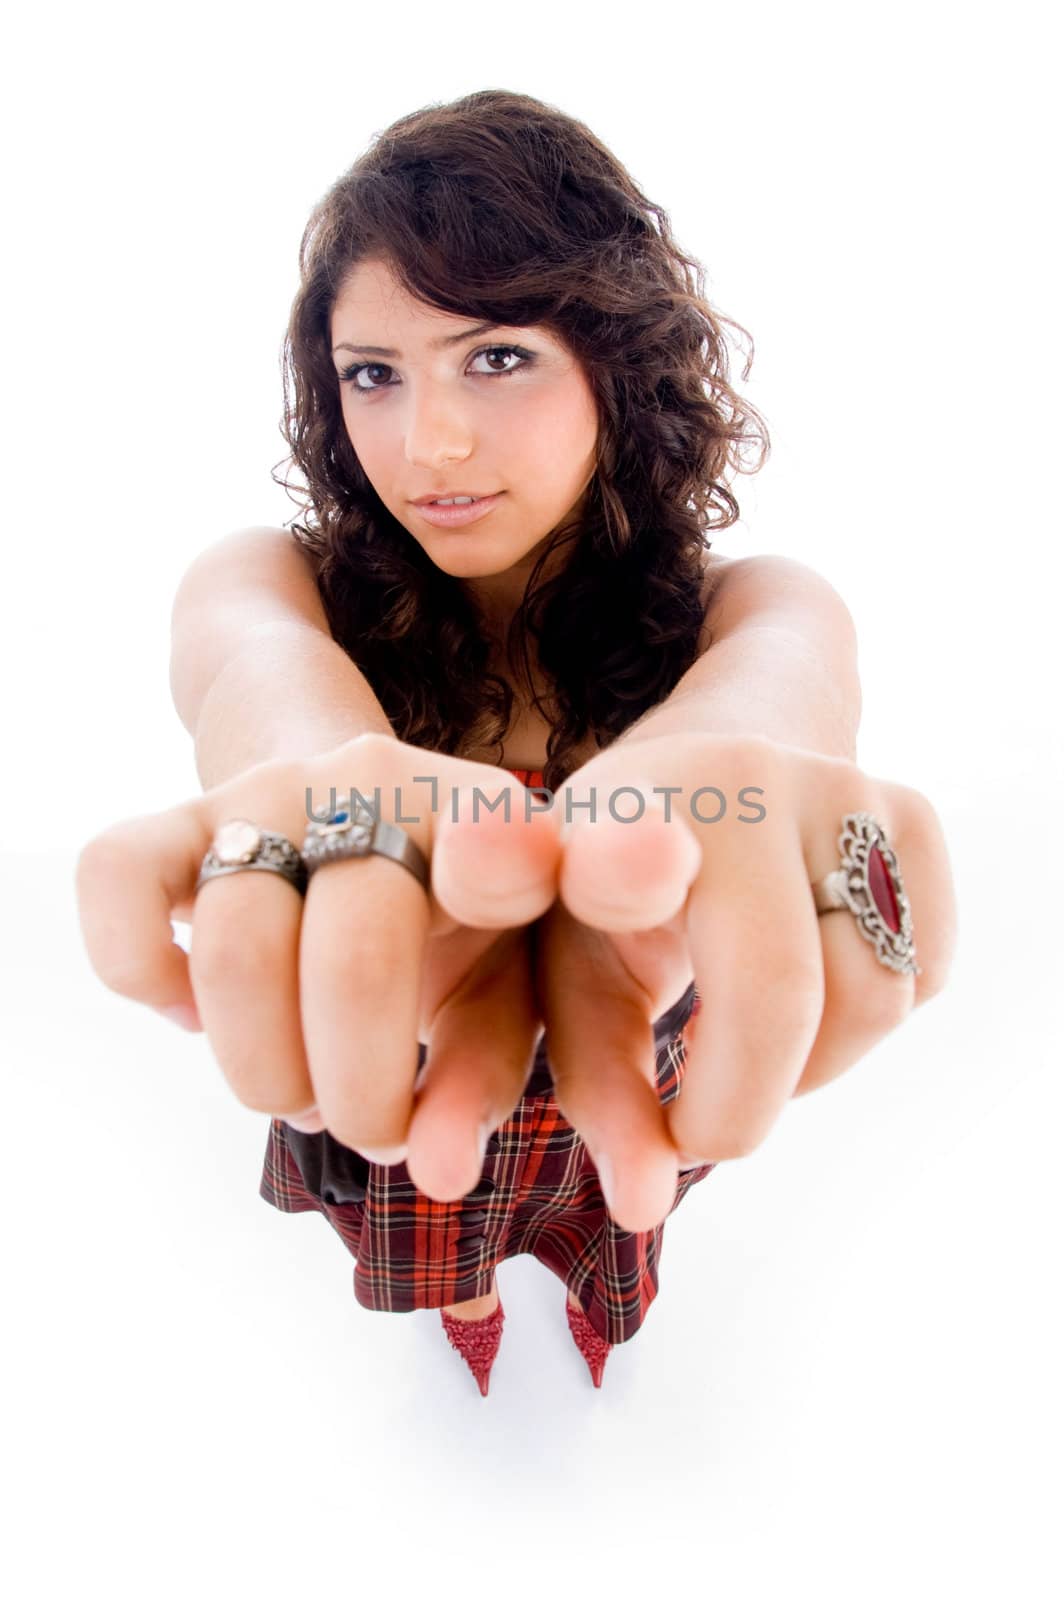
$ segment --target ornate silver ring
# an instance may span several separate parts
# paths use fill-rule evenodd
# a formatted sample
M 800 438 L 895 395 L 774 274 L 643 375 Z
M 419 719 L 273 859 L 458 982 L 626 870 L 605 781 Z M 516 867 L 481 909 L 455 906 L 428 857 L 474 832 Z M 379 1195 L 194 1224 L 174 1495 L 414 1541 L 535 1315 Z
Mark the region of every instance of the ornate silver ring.
M 249 870 L 268 871 L 284 877 L 301 895 L 306 892 L 307 872 L 298 850 L 281 834 L 263 829 L 245 818 L 236 818 L 225 822 L 219 827 L 203 860 L 195 887 L 196 894 L 209 879 Z
M 916 964 L 910 905 L 903 885 L 897 859 L 886 838 L 885 830 L 869 812 L 858 812 L 845 815 L 838 839 L 841 866 L 812 886 L 818 916 L 844 909 L 852 913 L 861 934 L 875 946 L 876 959 L 895 972 L 919 974 L 922 969 Z

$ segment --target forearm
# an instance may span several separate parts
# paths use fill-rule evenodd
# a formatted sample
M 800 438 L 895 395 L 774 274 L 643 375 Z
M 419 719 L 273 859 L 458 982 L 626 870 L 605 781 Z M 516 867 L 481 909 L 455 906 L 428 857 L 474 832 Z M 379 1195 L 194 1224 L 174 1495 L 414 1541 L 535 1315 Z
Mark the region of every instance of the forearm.
M 210 788 L 262 761 L 322 752 L 370 730 L 395 736 L 381 705 L 361 672 L 336 642 L 316 628 L 300 622 L 278 622 L 253 632 L 244 646 L 218 671 L 202 701 L 194 728 L 196 766 L 203 788 Z
M 660 705 L 650 710 L 615 743 L 636 742 L 677 732 L 702 732 L 737 735 L 760 735 L 773 741 L 825 755 L 856 761 L 856 743 L 861 711 L 861 696 L 855 642 L 826 652 L 797 629 L 771 624 L 751 624 L 726 635 L 705 652 Z

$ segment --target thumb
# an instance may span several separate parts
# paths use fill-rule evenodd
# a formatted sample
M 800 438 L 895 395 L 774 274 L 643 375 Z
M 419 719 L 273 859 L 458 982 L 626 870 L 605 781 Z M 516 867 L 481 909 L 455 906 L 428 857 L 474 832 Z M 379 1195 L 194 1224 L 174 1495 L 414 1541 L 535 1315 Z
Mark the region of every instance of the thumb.
M 551 810 L 542 807 L 519 780 L 501 773 L 498 794 L 478 785 L 452 790 L 450 806 L 437 823 L 432 856 L 432 888 L 444 910 L 468 926 L 488 929 L 520 926 L 538 919 L 555 900 L 562 849 L 557 822 Z
M 678 914 L 702 865 L 702 849 L 689 825 L 674 814 L 668 818 L 659 796 L 639 785 L 646 806 L 636 818 L 622 821 L 611 813 L 572 821 L 566 831 L 564 860 L 560 874 L 560 895 L 571 915 L 593 928 L 612 933 L 633 932 L 661 927 Z

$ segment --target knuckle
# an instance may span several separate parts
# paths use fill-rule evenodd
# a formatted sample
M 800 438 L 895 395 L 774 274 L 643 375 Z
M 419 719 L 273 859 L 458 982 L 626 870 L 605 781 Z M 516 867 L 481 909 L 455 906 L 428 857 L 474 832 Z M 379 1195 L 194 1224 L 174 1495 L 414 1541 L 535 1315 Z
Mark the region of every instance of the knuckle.
M 840 818 L 846 813 L 869 811 L 875 814 L 882 810 L 880 799 L 880 791 L 863 771 L 847 758 L 838 757 L 826 762 L 818 776 L 833 811 Z
M 901 827 L 925 837 L 934 837 L 941 834 L 941 824 L 937 812 L 927 796 L 915 788 L 894 784 L 889 789 L 891 802 L 895 815 L 895 830 Z
M 349 742 L 348 748 L 356 758 L 369 760 L 378 766 L 383 762 L 387 762 L 389 772 L 397 756 L 397 743 L 395 739 L 375 730 L 368 730 L 359 734 Z
M 227 1072 L 227 1080 L 232 1091 L 241 1104 L 247 1109 L 271 1116 L 285 1117 L 289 1113 L 296 1115 L 307 1103 L 307 1090 L 278 1086 L 277 1075 L 262 1071 L 261 1066 L 257 1072 Z
M 673 1120 L 672 1136 L 678 1148 L 684 1152 L 684 1162 L 701 1164 L 735 1160 L 752 1155 L 764 1141 L 772 1124 L 772 1118 L 766 1123 L 762 1117 L 761 1124 L 738 1104 L 730 1108 L 718 1107 L 714 1112 L 699 1114 L 692 1125 L 682 1119 Z
M 115 874 L 128 869 L 133 848 L 127 824 L 119 824 L 91 838 L 82 848 L 77 858 L 75 877 L 79 894 L 94 892 L 96 888 L 111 883 Z
M 305 1088 L 298 1089 L 290 1081 L 292 1075 L 276 1069 L 271 1070 L 259 1060 L 254 1062 L 227 1063 L 225 1070 L 226 1080 L 233 1095 L 246 1109 L 272 1116 L 284 1117 L 288 1111 L 294 1114 L 307 1103 L 308 1095 Z
M 398 753 L 401 747 L 396 739 L 374 730 L 368 730 L 355 735 L 336 750 L 292 764 L 295 785 L 301 793 L 306 789 L 325 796 L 334 788 L 338 797 L 345 796 L 354 788 L 371 798 L 375 784 L 389 784 L 399 765 Z
M 284 803 L 293 794 L 301 794 L 306 784 L 306 764 L 289 756 L 282 755 L 273 757 L 258 764 L 254 771 L 253 779 L 256 796 L 261 796 L 267 803 L 275 799 Z M 238 783 L 245 775 L 240 773 Z
M 938 961 L 933 961 L 923 958 L 918 951 L 917 960 L 922 969 L 915 981 L 915 990 L 914 1005 L 918 1005 L 940 994 L 948 984 L 952 961 L 948 958 Z
M 266 1077 L 261 1072 L 254 1074 L 245 1066 L 226 1063 L 225 1074 L 230 1090 L 241 1105 L 250 1110 L 273 1115 L 284 1115 L 277 1105 L 279 1097 Z
M 712 741 L 712 757 L 715 765 L 724 764 L 725 770 L 733 775 L 736 781 L 749 781 L 751 774 L 755 777 L 775 769 L 781 760 L 777 745 L 764 735 L 750 733 L 731 736 L 722 744 L 715 737 Z
M 96 974 L 108 989 L 126 998 L 147 1004 L 152 1003 L 158 987 L 152 963 L 141 955 L 136 947 L 111 943 L 105 948 L 93 952 L 92 961 Z
M 714 1132 L 713 1138 L 705 1142 L 712 1147 L 712 1154 L 702 1157 L 702 1161 L 713 1161 L 736 1160 L 752 1155 L 763 1142 L 764 1134 L 760 1134 L 752 1127 L 737 1126 Z
M 878 784 L 847 755 L 815 755 L 811 770 L 816 798 L 842 817 L 843 811 L 875 811 L 875 797 L 883 792 L 883 784 Z
M 885 1034 L 892 1031 L 908 1018 L 913 1006 L 914 992 L 914 979 L 910 976 L 899 974 L 893 975 L 884 974 L 884 981 L 862 986 L 858 1008 L 863 1025 L 879 1034 Z M 896 981 L 886 981 L 891 975 Z
M 376 730 L 365 730 L 356 735 L 350 742 L 353 747 L 369 751 L 382 749 L 394 746 L 395 741 L 388 736 Z

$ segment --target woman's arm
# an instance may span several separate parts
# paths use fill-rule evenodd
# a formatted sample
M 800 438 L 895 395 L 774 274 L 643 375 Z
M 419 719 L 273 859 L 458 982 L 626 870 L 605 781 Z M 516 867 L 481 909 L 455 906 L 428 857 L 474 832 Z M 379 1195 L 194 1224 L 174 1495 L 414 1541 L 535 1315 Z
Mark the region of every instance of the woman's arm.
M 172 609 L 170 682 L 175 709 L 194 738 L 197 770 L 205 790 L 255 765 L 278 757 L 323 752 L 369 730 L 395 736 L 385 713 L 364 675 L 331 636 L 310 564 L 293 537 L 283 529 L 265 527 L 242 530 L 216 543 L 196 558 L 179 585 Z
M 704 624 L 699 657 L 664 701 L 648 711 L 615 742 L 631 744 L 673 733 L 692 732 L 761 736 L 785 745 L 854 761 L 862 704 L 854 621 L 841 597 L 825 578 L 791 558 L 765 554 L 729 562 L 715 577 L 715 586 Z
M 178 588 L 172 616 L 171 689 L 176 710 L 195 738 L 197 772 L 206 789 L 262 760 L 324 751 L 369 730 L 395 736 L 379 701 L 361 671 L 331 636 L 310 564 L 291 534 L 277 528 L 251 528 L 225 538 L 195 559 Z M 626 743 L 683 730 L 760 734 L 780 742 L 854 761 L 861 702 L 854 623 L 841 598 L 827 581 L 795 560 L 762 555 L 719 564 L 699 658 L 668 697 L 620 736 Z

